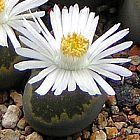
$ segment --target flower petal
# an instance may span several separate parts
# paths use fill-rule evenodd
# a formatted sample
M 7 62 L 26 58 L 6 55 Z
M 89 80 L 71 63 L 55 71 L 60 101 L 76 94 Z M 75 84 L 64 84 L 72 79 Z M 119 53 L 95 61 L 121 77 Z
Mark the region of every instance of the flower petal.
M 10 16 L 15 15 L 17 15 L 21 13 L 31 9 L 34 8 L 35 8 L 47 2 L 49 0 L 25 0 L 21 2 L 16 5 L 12 10 L 10 14 Z
M 107 94 L 111 95 L 115 95 L 115 91 L 114 90 L 102 77 L 96 73 L 92 71 L 88 71 L 90 72 L 92 76 L 95 80 L 102 88 Z
M 114 80 L 121 80 L 121 77 L 120 76 L 113 73 L 104 69 L 103 70 L 101 66 L 101 68 L 99 67 L 100 65 L 95 66 L 97 65 L 95 65 L 91 65 L 93 66 L 89 66 L 89 70 L 90 69 L 100 74 L 105 76 Z M 101 63 L 101 65 L 102 65 L 102 64 Z
M 70 77 L 68 83 L 68 91 L 72 91 L 76 90 L 76 83 L 71 72 L 70 73 Z
M 17 39 L 15 34 L 11 27 L 7 26 L 9 25 L 4 24 L 3 26 L 5 29 L 8 35 L 8 38 L 9 36 L 11 43 L 12 41 L 13 46 L 15 49 L 21 47 L 21 46 L 18 40 Z
M 31 69 L 41 68 L 45 68 L 51 65 L 47 63 L 48 62 L 34 60 L 29 60 L 27 61 L 23 61 L 18 63 L 14 65 L 15 68 L 22 71 L 22 70 Z
M 117 74 L 125 77 L 133 75 L 131 74 L 133 73 L 129 70 L 121 66 L 120 66 L 113 64 L 103 64 L 99 66 L 99 67 L 103 69 Z
M 23 17 L 27 19 L 31 19 L 32 17 L 33 16 L 37 18 L 42 17 L 45 15 L 45 11 L 35 11 L 37 12 L 23 14 L 17 15 L 12 17 L 11 19 L 13 20 L 17 20 L 22 19 L 23 21 Z
M 93 63 L 91 64 L 99 66 L 97 64 L 101 65 L 102 64 L 116 63 L 124 63 L 132 61 L 130 60 L 132 59 L 124 58 L 112 58 L 108 59 L 102 59 L 93 61 Z
M 44 56 L 44 54 L 40 52 L 38 52 L 34 50 L 27 48 L 21 48 L 23 47 L 19 48 L 16 49 L 16 53 L 24 57 L 26 57 L 40 60 L 50 62 L 50 60 L 46 57 L 48 56 Z
M 109 46 L 118 41 L 128 34 L 129 33 L 129 29 L 126 29 L 122 30 L 116 33 L 108 38 L 102 42 L 94 52 L 92 52 L 90 59 L 91 60 L 97 55 L 109 47 Z
M 95 51 L 97 48 L 98 50 L 98 46 L 105 40 L 110 36 L 119 28 L 120 24 L 119 22 L 118 24 L 116 24 L 106 32 L 94 42 L 93 43 L 90 47 L 89 49 L 89 53 L 90 51 L 91 53 Z
M 7 39 L 7 34 L 5 30 L 1 24 L 0 27 L 0 46 L 8 46 Z
M 96 59 L 100 59 L 108 56 L 119 52 L 124 50 L 128 48 L 132 45 L 133 42 L 131 41 L 126 41 L 128 42 L 124 42 L 115 46 L 108 49 L 100 53 L 96 56 Z
M 56 70 L 56 67 L 53 65 L 52 65 L 48 67 L 39 72 L 39 74 L 38 74 L 29 80 L 28 83 L 32 84 L 41 80 L 45 77 L 50 73 L 55 70 Z
M 41 95 L 43 95 L 48 94 L 46 93 L 50 90 L 54 83 L 56 79 L 57 74 L 57 70 L 55 70 L 50 73 L 48 75 L 45 79 L 37 90 L 34 91 Z

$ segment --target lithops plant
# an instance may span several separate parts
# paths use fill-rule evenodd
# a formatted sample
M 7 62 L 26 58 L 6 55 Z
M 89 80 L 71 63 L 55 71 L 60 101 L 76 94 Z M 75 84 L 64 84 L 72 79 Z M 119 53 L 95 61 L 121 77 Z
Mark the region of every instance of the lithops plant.
M 128 34 L 128 39 L 129 39 L 133 40 L 135 44 L 138 43 L 140 43 L 140 1 L 138 0 L 123 0 L 122 5 L 121 3 L 118 17 L 118 19 L 121 23 L 122 21 L 122 26 L 126 28 L 127 27 L 129 27 L 131 31 L 129 35 Z
M 33 74 L 25 88 L 23 102 L 25 116 L 27 120 L 32 127 L 41 132 L 48 135 L 56 135 L 60 136 L 65 135 L 69 135 L 82 129 L 92 122 L 102 108 L 103 105 L 106 99 L 105 93 L 113 96 L 115 93 L 114 89 L 108 84 L 102 76 L 115 80 L 121 80 L 121 76 L 126 77 L 132 75 L 132 72 L 120 65 L 117 64 L 121 63 L 122 64 L 131 61 L 131 59 L 125 58 L 112 58 L 111 55 L 128 48 L 132 45 L 132 41 L 123 42 L 119 44 L 117 43 L 129 33 L 129 29 L 118 31 L 120 24 L 116 24 L 95 41 L 93 40 L 98 22 L 100 16 L 95 16 L 95 12 L 90 12 L 88 7 L 84 7 L 81 11 L 77 3 L 69 8 L 65 7 L 61 11 L 56 4 L 50 13 L 50 17 L 53 31 L 53 36 L 48 30 L 40 18 L 33 18 L 41 32 L 40 35 L 33 26 L 26 20 L 24 20 L 25 31 L 23 36 L 18 37 L 28 47 L 24 48 L 17 48 L 16 51 L 19 55 L 30 58 L 28 60 L 20 62 L 14 65 L 16 69 L 22 70 L 31 69 L 36 69 L 40 70 L 37 74 Z M 103 91 L 100 91 L 102 87 Z

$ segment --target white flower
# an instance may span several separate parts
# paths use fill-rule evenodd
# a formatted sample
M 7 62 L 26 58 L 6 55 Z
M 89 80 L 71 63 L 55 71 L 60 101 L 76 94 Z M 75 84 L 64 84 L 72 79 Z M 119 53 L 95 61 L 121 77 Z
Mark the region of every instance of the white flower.
M 93 38 L 97 25 L 99 17 L 97 15 L 95 18 L 95 13 L 89 12 L 89 8 L 86 7 L 79 11 L 79 7 L 76 3 L 74 6 L 70 6 L 69 10 L 65 7 L 63 8 L 61 13 L 59 8 L 56 4 L 50 14 L 51 22 L 54 34 L 53 37 L 45 26 L 40 18 L 34 19 L 42 31 L 42 34 L 39 34 L 25 19 L 25 24 L 26 30 L 24 33 L 25 37 L 20 36 L 20 40 L 29 48 L 17 48 L 17 53 L 22 56 L 26 57 L 31 58 L 31 60 L 19 62 L 18 64 L 15 64 L 15 68 L 21 70 L 42 68 L 38 75 L 34 76 L 29 82 L 31 84 L 44 79 L 44 80 L 40 86 L 36 91 L 39 95 L 44 95 L 50 90 L 54 91 L 54 95 L 60 95 L 63 90 L 74 91 L 77 84 L 82 91 L 90 93 L 90 95 L 101 94 L 98 85 L 100 85 L 104 90 L 104 91 L 110 95 L 114 95 L 115 93 L 113 89 L 101 76 L 102 75 L 111 79 L 116 80 L 121 80 L 121 76 L 126 77 L 132 74 L 129 70 L 116 64 L 121 63 L 129 62 L 131 59 L 123 58 L 106 58 L 113 54 L 121 51 L 128 48 L 132 45 L 132 41 L 125 42 L 117 45 L 112 46 L 113 44 L 121 39 L 128 34 L 129 30 L 125 29 L 117 32 L 120 24 L 115 25 L 100 37 L 96 41 L 92 43 Z
M 20 43 L 18 41 L 14 32 L 12 28 L 13 28 L 18 31 L 21 32 L 23 31 L 23 17 L 27 19 L 31 19 L 32 17 L 30 13 L 28 12 L 27 14 L 27 11 L 31 9 L 39 6 L 43 4 L 49 0 L 25 0 L 19 3 L 18 4 L 19 0 L 0 0 L 0 46 L 8 46 L 7 39 L 7 34 L 10 39 L 12 43 L 15 47 L 20 47 Z M 36 17 L 41 17 L 45 15 L 45 11 L 41 11 L 39 12 L 31 13 Z M 31 20 L 30 23 L 30 24 L 34 24 Z

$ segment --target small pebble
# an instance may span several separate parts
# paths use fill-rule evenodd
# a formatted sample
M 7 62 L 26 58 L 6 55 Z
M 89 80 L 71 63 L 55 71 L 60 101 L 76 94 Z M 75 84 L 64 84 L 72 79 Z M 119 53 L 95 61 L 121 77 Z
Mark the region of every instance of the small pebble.
M 21 115 L 21 110 L 15 105 L 10 105 L 7 110 L 2 119 L 2 126 L 5 128 L 14 128 L 16 125 Z
M 89 139 L 90 135 L 90 132 L 88 131 L 83 131 L 83 138 L 85 139 Z
M 20 136 L 20 140 L 25 140 L 26 138 L 26 136 L 22 135 Z
M 111 127 L 115 126 L 113 121 L 111 117 L 109 117 L 107 126 Z
M 117 129 L 120 130 L 121 130 L 121 129 L 125 124 L 126 126 L 126 122 L 115 122 L 114 124 Z
M 105 115 L 101 113 L 98 115 L 98 128 L 100 129 L 104 129 L 107 125 L 107 120 Z
M 92 132 L 94 132 L 98 130 L 97 125 L 96 126 L 93 122 L 92 127 Z
M 132 131 L 133 134 L 140 134 L 140 129 L 138 128 L 133 128 Z
M 140 124 L 140 116 L 138 116 L 134 114 L 132 115 L 128 115 L 128 119 L 132 122 L 136 124 Z
M 26 139 L 27 140 L 43 140 L 43 137 L 36 132 L 33 132 L 33 133 L 27 136 Z
M 2 104 L 1 106 L 0 104 L 0 120 L 5 113 L 6 113 L 7 109 L 7 107 L 6 106 Z
M 140 56 L 140 49 L 139 45 L 134 45 L 130 50 L 128 53 L 129 56 L 133 56 L 137 55 Z
M 26 126 L 25 129 L 25 134 L 28 135 L 32 133 L 33 132 L 33 128 L 32 130 L 31 126 Z
M 112 114 L 119 114 L 119 110 L 118 106 L 111 106 L 111 110 Z
M 139 113 L 140 111 L 140 102 L 137 106 L 136 104 L 136 109 Z
M 90 139 L 91 140 L 106 140 L 107 138 L 106 133 L 104 131 L 100 130 L 101 131 L 97 131 L 91 134 Z
M 20 136 L 20 133 L 16 131 L 14 131 L 11 129 L 4 129 L 0 131 L 0 137 L 1 139 L 0 140 L 19 140 Z
M 117 115 L 112 115 L 112 118 L 114 122 L 126 122 L 127 120 L 127 115 L 123 113 L 121 113 Z
M 136 66 L 140 64 L 140 56 L 136 55 L 129 57 L 131 60 L 131 62 L 130 63 Z
M 118 133 L 118 131 L 116 127 L 105 127 L 106 132 L 107 134 L 107 138 L 110 139 L 117 137 Z
M 27 123 L 26 122 L 25 118 L 21 118 L 17 124 L 17 127 L 21 129 L 24 129 Z
M 13 92 L 11 92 L 10 96 L 14 101 L 17 106 L 20 107 L 23 105 L 22 102 L 22 95 L 18 93 L 15 91 Z
M 132 130 L 132 128 L 130 127 L 126 127 L 128 128 L 122 128 L 120 132 L 120 135 L 126 135 L 131 134 Z
M 140 140 L 140 138 L 139 134 L 130 134 L 132 135 L 128 135 L 126 138 L 126 140 Z
M 108 99 L 106 103 L 110 106 L 113 106 L 117 104 L 116 98 L 113 94 L 112 96 L 108 96 Z

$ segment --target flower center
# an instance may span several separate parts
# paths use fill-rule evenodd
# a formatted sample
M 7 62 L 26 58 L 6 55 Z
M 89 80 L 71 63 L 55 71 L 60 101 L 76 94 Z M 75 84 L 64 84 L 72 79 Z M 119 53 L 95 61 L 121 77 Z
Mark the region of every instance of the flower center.
M 70 56 L 79 58 L 78 57 L 84 56 L 82 55 L 86 54 L 87 50 L 88 50 L 89 40 L 85 38 L 85 37 L 80 34 L 78 35 L 75 33 L 71 34 L 73 35 L 68 34 L 67 37 L 63 37 L 61 41 L 61 51 L 63 54 L 64 55 L 69 57 Z
M 5 0 L 0 0 L 0 13 L 4 11 L 5 5 Z

